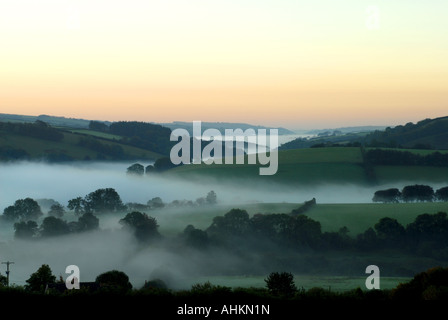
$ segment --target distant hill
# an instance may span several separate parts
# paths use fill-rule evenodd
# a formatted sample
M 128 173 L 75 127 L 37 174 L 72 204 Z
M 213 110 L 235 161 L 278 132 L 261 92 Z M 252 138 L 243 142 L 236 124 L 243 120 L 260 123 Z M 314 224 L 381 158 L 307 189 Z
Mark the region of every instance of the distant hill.
M 26 115 L 8 114 L 0 113 L 0 121 L 5 122 L 15 122 L 32 123 L 38 120 L 46 123 L 52 126 L 57 127 L 62 127 L 77 128 L 84 129 L 89 127 L 90 120 L 82 119 L 78 119 L 62 117 L 45 115 L 33 116 Z M 111 122 L 106 121 L 100 121 L 109 124 Z
M 404 149 L 423 149 L 444 150 L 448 149 L 448 117 L 440 117 L 442 118 L 427 119 L 414 123 L 392 127 L 361 127 L 344 128 L 327 130 L 314 130 L 308 132 L 317 136 L 309 138 L 299 138 L 281 145 L 280 150 L 287 150 L 314 147 L 339 146 L 354 146 L 363 145 L 367 147 L 399 148 Z
M 365 136 L 362 142 L 368 146 L 377 147 L 410 148 L 415 149 L 448 149 L 448 117 L 441 117 L 439 118 L 422 120 L 416 123 L 409 123 L 391 128 L 389 127 L 382 131 L 377 130 Z
M 278 134 L 281 135 L 294 134 L 294 132 L 284 128 L 279 128 L 269 127 L 254 125 L 243 123 L 216 122 L 201 122 L 201 127 L 203 131 L 210 128 L 217 129 L 224 135 L 226 129 L 242 129 L 243 131 L 251 128 L 257 131 L 259 129 L 267 129 L 265 130 L 274 129 L 278 129 Z M 192 122 L 184 122 L 177 121 L 169 123 L 159 123 L 163 126 L 171 129 L 172 130 L 179 128 L 184 129 L 188 131 L 191 136 L 192 134 Z

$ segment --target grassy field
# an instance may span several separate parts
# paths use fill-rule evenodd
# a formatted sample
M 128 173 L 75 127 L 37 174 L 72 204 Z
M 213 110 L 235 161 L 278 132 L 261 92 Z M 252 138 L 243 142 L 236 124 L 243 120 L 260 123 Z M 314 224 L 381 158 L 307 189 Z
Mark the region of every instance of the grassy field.
M 376 166 L 374 169 L 378 184 L 381 184 L 397 182 L 401 181 L 406 182 L 439 183 L 446 183 L 448 186 L 448 167 L 439 167 L 417 166 Z
M 266 183 L 299 184 L 340 183 L 344 183 L 355 182 L 363 184 L 368 184 L 362 165 L 362 156 L 359 148 L 314 148 L 310 149 L 285 150 L 278 153 L 278 160 L 279 164 L 277 174 L 270 176 L 259 176 L 259 165 L 248 165 L 246 159 L 245 164 L 241 165 L 234 164 L 222 165 L 215 164 L 209 165 L 202 164 L 198 165 L 186 165 L 171 170 L 166 174 L 182 178 L 191 179 L 206 177 L 212 177 L 218 179 L 236 179 L 243 182 L 248 179 Z
M 363 164 L 360 148 L 333 148 L 319 148 L 301 149 L 278 151 L 278 170 L 276 174 L 271 176 L 259 176 L 259 165 L 248 165 L 246 159 L 245 164 L 239 165 L 235 164 L 187 165 L 175 168 L 165 174 L 191 180 L 207 177 L 215 178 L 221 181 L 230 180 L 236 180 L 242 183 L 253 183 L 254 181 L 262 183 L 276 183 L 288 185 L 309 185 L 354 183 L 362 185 L 370 185 L 374 182 L 367 177 Z M 448 183 L 448 167 L 402 166 L 378 166 L 373 169 L 376 176 L 376 184 L 380 185 L 396 182 L 405 182 L 409 181 L 422 182 Z M 432 151 L 426 150 L 413 150 L 413 152 L 425 154 Z
M 64 138 L 60 141 L 52 141 L 39 139 L 27 136 L 17 135 L 10 133 L 0 135 L 0 146 L 10 146 L 26 150 L 32 158 L 39 158 L 49 153 L 62 153 L 77 160 L 82 160 L 88 157 L 91 159 L 96 159 L 98 154 L 96 150 L 89 149 L 78 145 L 79 140 L 81 136 L 73 133 L 64 132 Z M 100 140 L 101 144 L 118 145 L 123 149 L 124 153 L 136 159 L 158 159 L 161 155 L 153 152 L 138 148 L 121 144 L 111 141 Z
M 74 133 L 78 133 L 93 136 L 103 138 L 111 140 L 118 140 L 122 138 L 121 136 L 116 135 L 108 133 L 96 131 L 85 129 L 76 129 L 72 130 L 69 130 Z

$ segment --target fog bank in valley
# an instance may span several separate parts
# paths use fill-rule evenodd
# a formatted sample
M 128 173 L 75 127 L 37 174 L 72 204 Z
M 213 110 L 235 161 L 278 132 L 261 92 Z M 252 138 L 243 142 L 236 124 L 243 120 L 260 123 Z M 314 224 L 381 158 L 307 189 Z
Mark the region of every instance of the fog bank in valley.
M 219 249 L 203 252 L 184 247 L 176 241 L 176 234 L 171 234 L 159 243 L 144 247 L 139 246 L 134 236 L 127 231 L 123 230 L 118 222 L 124 215 L 104 214 L 100 216 L 100 230 L 96 231 L 28 241 L 13 239 L 14 229 L 12 223 L 0 221 L 0 261 L 15 261 L 11 268 L 11 283 L 25 286 L 25 280 L 43 264 L 49 264 L 56 276 L 66 277 L 65 267 L 72 264 L 78 265 L 81 271 L 81 281 L 94 281 L 96 276 L 106 271 L 114 269 L 126 272 L 134 286 L 139 287 L 147 280 L 161 278 L 172 287 L 181 287 L 184 279 L 212 273 L 217 274 L 226 274 L 238 271 L 244 274 L 249 270 L 253 274 L 267 272 L 258 262 L 258 257 L 246 256 L 242 258 Z M 0 213 L 17 200 L 29 197 L 35 199 L 53 199 L 66 207 L 69 200 L 78 197 L 84 197 L 89 193 L 101 188 L 113 188 L 118 192 L 124 204 L 132 202 L 145 204 L 149 200 L 158 196 L 166 203 L 176 200 L 190 200 L 194 202 L 197 198 L 204 197 L 211 189 L 217 193 L 219 204 L 227 204 L 237 208 L 239 204 L 280 202 L 301 203 L 314 197 L 320 203 L 340 203 L 371 202 L 374 191 L 379 187 L 362 187 L 354 185 L 337 186 L 331 185 L 314 187 L 288 188 L 270 184 L 262 185 L 254 183 L 250 188 L 237 183 L 230 185 L 214 180 L 205 180 L 194 182 L 155 175 L 147 177 L 137 177 L 126 175 L 126 169 L 133 163 L 107 163 L 101 162 L 53 164 L 21 162 L 0 165 Z M 184 209 L 180 208 L 174 210 L 162 210 L 153 216 L 157 218 L 162 235 L 168 224 L 177 224 L 173 229 L 180 233 L 189 224 L 197 226 L 194 221 L 179 218 Z M 63 219 L 74 219 L 73 214 L 67 212 Z M 4 275 L 5 269 L 1 268 L 0 273 Z

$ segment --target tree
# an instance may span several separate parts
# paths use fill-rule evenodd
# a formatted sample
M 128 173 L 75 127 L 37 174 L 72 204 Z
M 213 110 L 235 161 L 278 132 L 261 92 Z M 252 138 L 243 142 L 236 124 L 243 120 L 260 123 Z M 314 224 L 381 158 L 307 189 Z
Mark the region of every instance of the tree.
M 217 196 L 216 194 L 213 190 L 209 192 L 208 193 L 205 199 L 207 203 L 207 204 L 212 205 L 216 204 L 217 202 Z
M 109 126 L 103 122 L 97 121 L 90 121 L 89 124 L 89 129 L 91 130 L 103 132 L 107 132 L 109 130 Z
M 147 205 L 151 208 L 157 209 L 159 208 L 163 208 L 165 205 L 160 197 L 155 197 L 153 198 L 147 202 Z
M 282 273 L 275 272 L 271 272 L 265 280 L 266 285 L 270 293 L 276 296 L 283 296 L 290 297 L 294 295 L 297 290 L 294 281 L 294 277 L 291 273 L 287 272 L 280 272 Z
M 43 214 L 39 205 L 36 201 L 30 198 L 26 198 L 24 199 L 20 199 L 15 201 L 14 205 L 5 208 L 3 214 L 6 219 L 11 221 L 24 220 L 35 220 Z
M 188 225 L 184 230 L 183 234 L 185 241 L 187 245 L 195 248 L 202 249 L 206 248 L 209 244 L 209 240 L 207 232 L 203 231 L 204 230 L 197 229 L 192 225 Z
M 435 194 L 435 198 L 439 201 L 443 201 L 447 202 L 448 200 L 448 186 L 446 187 L 444 187 L 437 190 Z
M 62 219 L 51 216 L 44 218 L 41 225 L 41 236 L 46 237 L 58 236 L 67 234 L 71 231 L 66 221 L 62 220 Z
M 158 231 L 158 225 L 156 219 L 147 215 L 147 214 L 136 211 L 129 213 L 123 218 L 119 221 L 125 228 L 129 228 L 133 231 L 136 238 L 141 242 L 147 242 L 150 240 L 161 237 Z
M 14 224 L 15 234 L 14 233 L 15 238 L 24 239 L 30 239 L 36 235 L 38 230 L 38 226 L 36 222 L 30 220 L 26 222 L 24 221 L 18 222 Z
M 246 210 L 238 209 L 232 209 L 223 216 L 218 216 L 214 218 L 212 223 L 208 230 L 209 232 L 217 234 L 232 235 L 242 236 L 249 228 L 249 216 Z
M 0 274 L 0 288 L 3 287 L 7 286 L 8 284 L 8 282 L 7 277 Z
M 90 211 L 95 213 L 114 212 L 123 211 L 125 207 L 119 195 L 114 188 L 105 188 L 103 189 L 98 189 L 95 191 L 88 194 L 84 199 L 84 203 L 85 211 Z
M 314 220 L 304 215 L 297 215 L 292 217 L 290 221 L 285 225 L 282 235 L 290 244 L 297 245 L 308 246 L 312 248 L 318 246 L 322 235 L 320 222 Z
M 136 163 L 127 168 L 127 173 L 128 175 L 143 176 L 145 171 L 145 170 L 144 166 L 138 163 Z
M 56 282 L 56 278 L 52 273 L 52 271 L 48 264 L 43 264 L 35 273 L 31 274 L 30 279 L 26 280 L 27 286 L 26 284 L 25 289 L 30 291 L 43 293 L 45 289 L 47 284 L 52 284 Z
M 48 213 L 49 215 L 54 216 L 60 218 L 64 215 L 65 211 L 63 206 L 60 204 L 55 204 L 53 205 L 52 205 L 49 212 Z
M 76 216 L 77 215 L 84 213 L 85 211 L 84 205 L 85 203 L 81 196 L 68 201 L 68 206 L 67 204 L 68 209 L 69 209 L 75 212 Z
M 401 197 L 401 192 L 396 188 L 390 188 L 392 189 L 382 190 L 376 191 L 372 200 L 374 202 L 396 203 L 398 203 Z
M 102 287 L 110 291 L 122 292 L 126 292 L 132 289 L 132 285 L 129 280 L 129 278 L 124 272 L 116 270 L 112 270 L 101 274 L 97 276 L 95 281 Z
M 176 165 L 172 163 L 171 159 L 168 157 L 161 157 L 163 158 L 159 158 L 155 161 L 154 166 L 155 170 L 158 172 L 166 171 L 167 170 L 176 167 Z
M 377 235 L 380 240 L 384 241 L 386 245 L 399 246 L 403 242 L 405 234 L 405 228 L 395 219 L 385 217 L 380 220 L 374 227 L 376 231 Z
M 410 186 L 405 186 L 402 191 L 402 199 L 406 202 L 419 201 L 423 202 L 424 201 L 433 201 L 434 195 L 434 191 L 432 187 L 425 185 L 412 185 Z
M 80 232 L 86 231 L 97 230 L 99 227 L 99 219 L 90 212 L 86 212 L 82 216 L 78 218 L 77 227 L 77 231 Z

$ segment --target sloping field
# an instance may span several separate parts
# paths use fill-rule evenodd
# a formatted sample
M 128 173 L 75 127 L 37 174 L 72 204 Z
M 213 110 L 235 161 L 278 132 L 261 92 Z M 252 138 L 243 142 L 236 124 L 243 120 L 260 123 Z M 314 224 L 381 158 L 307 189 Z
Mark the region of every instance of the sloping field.
M 303 149 L 279 151 L 278 156 L 278 170 L 276 174 L 269 176 L 259 176 L 259 167 L 268 167 L 269 164 L 262 166 L 258 165 L 249 165 L 246 158 L 245 164 L 216 164 L 208 165 L 204 164 L 186 165 L 170 170 L 166 174 L 189 179 L 208 177 L 225 180 L 230 179 L 239 179 L 243 184 L 245 180 L 257 181 L 265 183 L 300 184 L 341 183 L 345 183 L 354 182 L 362 184 L 368 183 L 362 164 L 362 156 L 359 148 L 313 148 L 309 149 Z
M 9 146 L 25 150 L 33 159 L 41 158 L 50 153 L 64 154 L 76 160 L 84 160 L 85 158 L 96 159 L 98 155 L 98 151 L 78 145 L 79 140 L 82 136 L 67 132 L 64 132 L 64 138 L 60 141 L 50 141 L 27 136 L 18 135 L 10 133 L 4 134 L 0 134 L 0 146 Z M 124 153 L 135 159 L 158 159 L 161 155 L 153 152 L 138 148 L 117 143 L 118 142 L 108 141 L 102 139 L 98 141 L 104 145 L 119 146 L 123 149 Z

